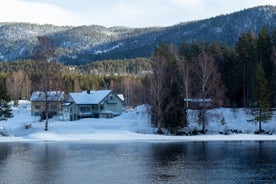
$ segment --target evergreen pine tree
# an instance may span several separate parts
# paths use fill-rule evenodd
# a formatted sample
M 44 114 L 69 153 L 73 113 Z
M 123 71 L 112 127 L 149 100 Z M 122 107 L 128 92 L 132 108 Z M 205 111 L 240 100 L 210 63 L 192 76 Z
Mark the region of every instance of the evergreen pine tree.
M 7 120 L 5 119 L 13 117 L 10 106 L 7 103 L 7 102 L 9 99 L 9 97 L 8 97 L 5 84 L 4 79 L 3 80 L 0 76 L 0 120 Z
M 153 72 L 153 74 L 150 79 L 151 83 L 150 88 L 151 94 L 151 98 L 149 99 L 149 103 L 151 106 L 152 124 L 158 128 L 157 133 L 164 133 L 161 129 L 165 128 L 171 133 L 177 133 L 178 128 L 181 128 L 185 126 L 187 122 L 186 118 L 186 113 L 183 107 L 184 105 L 184 98 L 181 94 L 181 89 L 179 85 L 179 77 L 177 61 L 176 57 L 177 49 L 173 46 L 168 46 L 163 44 L 158 47 L 155 51 L 154 55 L 152 58 L 151 65 Z
M 263 131 L 262 128 L 262 123 L 270 119 L 271 119 L 272 114 L 270 110 L 270 99 L 271 93 L 269 88 L 269 84 L 265 76 L 265 73 L 261 65 L 261 63 L 258 63 L 256 66 L 256 83 L 254 91 L 254 104 L 253 104 L 255 108 L 253 108 L 255 117 L 255 121 L 258 121 L 259 123 L 259 128 L 258 132 L 260 133 Z
M 237 56 L 237 60 L 242 63 L 242 75 L 243 105 L 245 107 L 249 107 L 252 103 L 252 97 L 253 89 L 255 84 L 254 84 L 255 68 L 257 61 L 256 36 L 251 32 L 247 33 L 245 33 L 241 34 L 237 41 L 235 49 Z
M 275 27 L 272 32 L 271 37 L 272 45 L 275 49 L 276 47 L 276 27 Z
M 12 110 L 10 106 L 10 104 L 9 106 L 5 100 L 1 100 L 0 103 L 0 120 L 7 120 L 5 119 L 13 117 L 11 110 L 12 112 Z
M 270 34 L 267 29 L 267 28 L 264 27 L 261 31 L 258 36 L 257 45 L 257 54 L 258 62 L 260 62 L 265 73 L 266 78 L 268 81 L 269 82 L 271 81 L 272 69 L 272 64 L 270 58 L 272 50 L 272 43 Z
M 276 105 L 276 51 L 273 45 L 272 50 L 271 59 L 272 67 L 271 82 L 270 87 L 271 85 L 271 90 L 272 96 L 271 98 L 272 102 L 272 106 L 275 107 Z
M 7 93 L 5 82 L 5 81 L 0 75 L 0 100 L 10 101 L 8 100 L 10 100 Z
M 222 56 L 221 57 L 221 65 L 220 70 L 222 79 L 226 88 L 226 98 L 225 100 L 226 104 L 236 108 L 242 106 L 242 100 L 243 100 L 242 96 L 243 92 L 243 88 L 241 80 L 243 77 L 242 73 L 243 71 L 242 66 L 243 66 L 242 62 L 235 57 L 234 51 L 229 48 L 228 48 L 226 44 L 222 44 L 221 47 Z

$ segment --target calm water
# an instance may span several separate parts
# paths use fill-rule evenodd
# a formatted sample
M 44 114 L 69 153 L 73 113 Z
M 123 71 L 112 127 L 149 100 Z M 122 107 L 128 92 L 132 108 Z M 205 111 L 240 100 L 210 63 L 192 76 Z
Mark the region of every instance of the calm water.
M 68 184 L 93 183 L 100 184 L 104 183 L 109 184 L 114 183 L 123 184 L 172 183 L 251 183 L 276 183 L 276 142 L 198 142 L 176 143 L 67 143 L 61 142 L 51 143 L 0 143 L 0 184 Z

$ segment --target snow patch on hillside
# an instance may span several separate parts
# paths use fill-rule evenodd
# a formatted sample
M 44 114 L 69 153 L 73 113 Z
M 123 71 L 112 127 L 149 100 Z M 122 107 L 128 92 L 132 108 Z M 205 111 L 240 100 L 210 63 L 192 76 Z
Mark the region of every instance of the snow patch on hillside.
M 108 53 L 109 52 L 116 49 L 121 47 L 123 44 L 124 43 L 118 43 L 118 44 L 111 47 L 107 49 L 101 50 L 97 50 L 93 53 L 97 55 L 98 54 Z

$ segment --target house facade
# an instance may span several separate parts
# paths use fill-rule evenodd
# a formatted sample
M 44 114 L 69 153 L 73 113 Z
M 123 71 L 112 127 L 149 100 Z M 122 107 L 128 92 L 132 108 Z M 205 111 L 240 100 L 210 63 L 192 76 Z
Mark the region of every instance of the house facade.
M 110 118 L 119 115 L 123 112 L 123 102 L 121 98 L 111 90 L 100 90 L 96 91 L 86 91 L 79 93 L 69 93 L 65 101 L 62 105 L 62 119 L 65 120 L 72 120 L 70 121 L 77 120 L 83 118 Z
M 56 115 L 60 115 L 61 113 L 62 107 L 61 109 L 63 98 L 64 100 L 64 92 L 62 91 L 49 91 L 47 94 L 48 112 L 49 110 L 50 115 L 54 116 Z M 39 91 L 34 91 L 32 94 L 30 99 L 31 103 L 31 115 L 34 116 L 40 116 L 41 114 L 41 113 L 45 112 L 46 103 L 46 99 L 45 92 Z

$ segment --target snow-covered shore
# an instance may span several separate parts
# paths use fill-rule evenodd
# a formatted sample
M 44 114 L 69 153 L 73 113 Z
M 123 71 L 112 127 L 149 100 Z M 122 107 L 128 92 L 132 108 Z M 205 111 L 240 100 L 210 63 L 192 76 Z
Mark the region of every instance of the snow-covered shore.
M 275 118 L 263 125 L 263 129 L 272 133 L 274 135 L 257 135 L 253 133 L 258 129 L 258 125 L 249 121 L 252 117 L 243 109 L 232 110 L 223 108 L 214 110 L 210 112 L 209 117 L 210 120 L 207 126 L 208 131 L 208 135 L 181 136 L 161 135 L 153 134 L 153 129 L 150 125 L 148 118 L 142 108 L 138 108 L 134 110 L 129 110 L 125 112 L 120 116 L 110 119 L 82 119 L 78 121 L 60 121 L 56 118 L 49 120 L 49 130 L 44 132 L 44 122 L 38 122 L 39 117 L 30 116 L 30 103 L 25 101 L 20 103 L 18 107 L 14 107 L 13 110 L 14 118 L 9 119 L 6 121 L 0 121 L 0 131 L 4 132 L 9 136 L 5 137 L 0 136 L 0 142 L 19 142 L 42 141 L 82 141 L 105 142 L 135 141 L 148 142 L 170 142 L 193 141 L 263 141 L 267 140 L 276 141 L 276 123 Z M 191 111 L 189 113 L 189 130 L 201 129 L 196 121 L 196 113 Z M 25 129 L 26 125 L 31 125 L 31 128 Z

